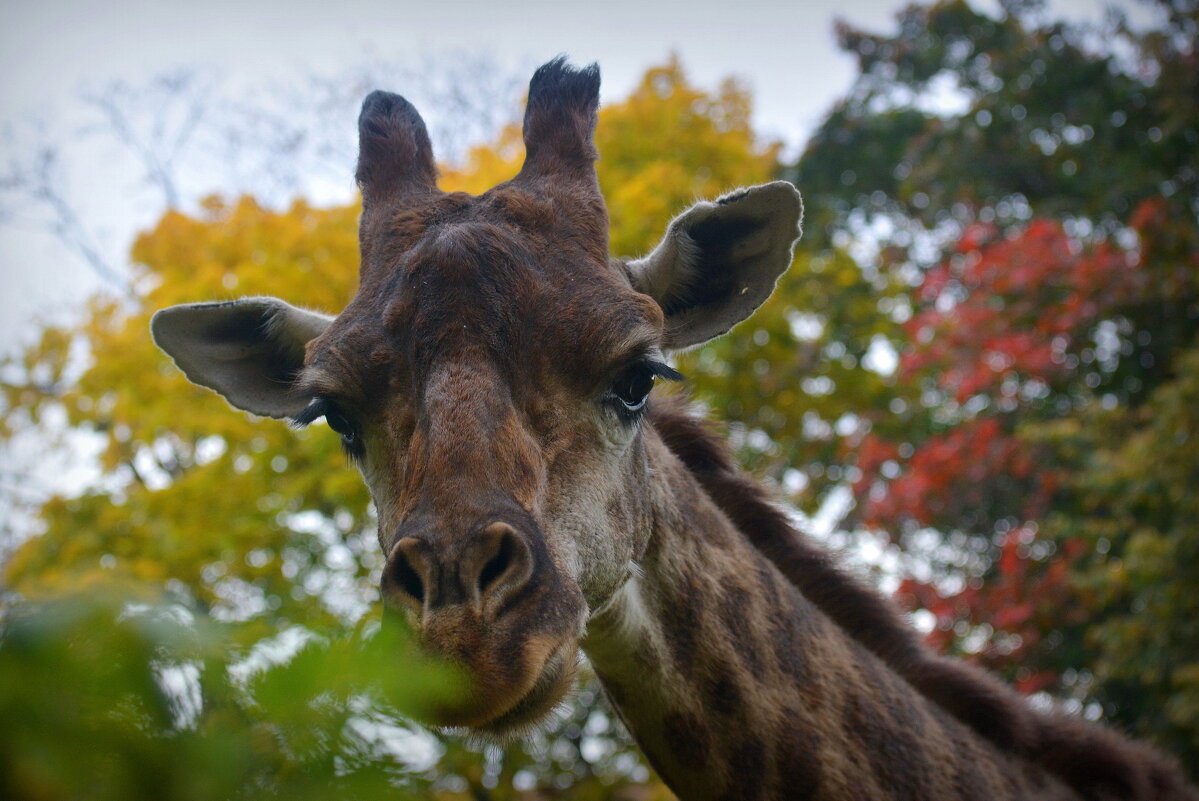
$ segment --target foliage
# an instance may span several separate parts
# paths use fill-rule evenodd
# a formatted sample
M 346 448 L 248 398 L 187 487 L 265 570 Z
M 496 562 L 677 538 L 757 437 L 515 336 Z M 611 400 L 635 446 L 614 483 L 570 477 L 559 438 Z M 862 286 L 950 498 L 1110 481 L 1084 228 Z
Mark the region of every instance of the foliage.
M 282 663 L 272 664 L 267 642 L 251 648 L 240 647 L 222 624 L 174 604 L 140 604 L 107 592 L 70 596 L 16 610 L 6 619 L 0 646 L 0 708 L 6 723 L 0 731 L 0 786 L 6 798 L 18 799 L 305 798 L 425 798 L 428 781 L 419 781 L 386 741 L 416 736 L 397 723 L 397 711 L 415 712 L 453 690 L 444 668 L 427 664 L 407 643 L 402 631 L 389 628 L 369 636 L 322 638 L 309 631 Z M 397 657 L 405 663 L 405 671 L 395 671 Z
M 188 797 L 288 794 L 354 798 L 389 784 L 447 799 L 653 799 L 670 797 L 646 768 L 591 678 L 556 729 L 523 745 L 481 747 L 419 729 L 404 719 L 425 686 L 420 666 L 396 652 L 386 668 L 368 660 L 349 669 L 342 655 L 370 622 L 381 568 L 373 516 L 361 479 L 340 454 L 337 438 L 317 427 L 301 431 L 234 411 L 216 394 L 189 384 L 148 339 L 149 315 L 168 304 L 270 293 L 309 307 L 336 312 L 352 297 L 357 261 L 357 205 L 318 209 L 300 201 L 275 212 L 247 198 L 229 202 L 211 197 L 193 215 L 170 210 L 133 247 L 136 295 L 127 304 L 97 299 L 78 329 L 47 329 L 37 345 L 2 367 L 7 446 L 24 433 L 50 434 L 49 419 L 65 414 L 67 430 L 84 433 L 99 451 L 99 477 L 86 493 L 48 499 L 34 510 L 42 532 L 17 549 L 3 569 L 13 597 L 0 633 L 0 669 L 6 679 L 0 717 L 28 724 L 6 727 L 6 752 L 26 766 L 11 797 L 71 797 L 94 782 L 96 797 L 143 797 L 149 786 L 169 785 Z M 699 195 L 715 195 L 735 184 L 768 179 L 775 164 L 775 147 L 758 148 L 750 126 L 748 93 L 731 82 L 711 94 L 690 86 L 677 59 L 651 71 L 629 100 L 603 109 L 599 136 L 616 242 L 633 253 L 650 248 L 671 215 Z M 443 187 L 479 190 L 514 174 L 521 160 L 518 131 L 509 127 L 493 145 L 476 147 L 464 167 L 442 167 Z M 252 682 L 238 683 L 241 667 L 273 642 L 298 636 L 328 644 L 333 653 L 283 659 Z M 198 665 L 184 692 L 198 695 L 199 712 L 173 716 L 175 700 L 160 686 L 163 665 Z M 333 678 L 346 673 L 376 680 L 389 671 L 401 700 L 372 705 Z M 88 737 L 113 744 L 83 762 L 70 757 Z M 64 704 L 79 708 L 83 728 L 67 737 Z M 670 153 L 662 153 L 662 130 L 680 130 Z M 100 653 L 116 655 L 103 672 L 88 674 Z M 421 765 L 403 755 L 413 749 L 433 755 Z M 118 598 L 93 607 L 84 598 Z
M 1115 19 L 1099 31 L 1047 20 L 1036 2 L 1008 2 L 997 18 L 948 0 L 903 11 L 894 34 L 879 35 L 840 26 L 841 45 L 858 60 L 861 73 L 846 99 L 832 111 L 795 167 L 809 211 L 805 247 L 826 270 L 801 280 L 817 283 L 780 353 L 810 352 L 813 376 L 800 406 L 824 409 L 810 432 L 826 440 L 824 467 L 793 481 L 777 466 L 817 456 L 813 439 L 764 426 L 783 405 L 764 393 L 728 410 L 742 425 L 771 433 L 775 474 L 810 511 L 852 492 L 841 526 L 884 534 L 897 547 L 904 573 L 898 598 L 931 625 L 930 641 L 996 668 L 1027 692 L 1049 689 L 1199 763 L 1194 679 L 1199 648 L 1188 591 L 1196 579 L 1190 555 L 1199 539 L 1189 498 L 1195 488 L 1193 352 L 1199 331 L 1199 189 L 1196 38 L 1199 8 L 1188 0 L 1156 3 L 1160 22 L 1140 32 Z M 878 381 L 842 383 L 830 373 L 838 363 L 863 364 L 871 346 L 890 355 Z M 846 251 L 862 263 L 828 271 Z M 838 287 L 862 287 L 860 299 Z
M 1193 589 L 1199 578 L 1199 544 L 1196 485 L 1199 473 L 1199 343 L 1194 342 L 1171 359 L 1172 378 L 1159 384 L 1136 409 L 1093 410 L 1074 427 L 1037 433 L 1044 438 L 1071 439 L 1067 447 L 1082 448 L 1093 455 L 1071 483 L 1075 502 L 1048 516 L 1046 531 L 1057 539 L 1076 537 L 1091 548 L 1076 567 L 1076 593 L 1091 620 L 1078 639 L 1092 653 L 1093 695 L 1110 715 L 1142 736 L 1154 738 L 1186 757 L 1199 753 L 1199 632 L 1196 627 L 1199 614 Z

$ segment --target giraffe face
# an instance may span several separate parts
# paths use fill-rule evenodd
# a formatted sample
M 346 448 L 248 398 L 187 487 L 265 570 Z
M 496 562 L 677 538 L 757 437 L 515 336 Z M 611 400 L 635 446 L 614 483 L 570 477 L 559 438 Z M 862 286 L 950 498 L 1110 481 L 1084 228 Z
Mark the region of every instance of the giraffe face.
M 607 213 L 593 166 L 599 71 L 572 69 L 555 60 L 534 75 L 524 124 L 526 159 L 519 176 L 476 197 L 437 190 L 431 148 L 419 115 L 401 97 L 374 92 L 363 104 L 357 177 L 362 193 L 360 289 L 340 315 L 331 319 L 269 298 L 172 307 L 158 313 L 151 324 L 155 339 L 193 381 L 216 389 L 238 408 L 306 424 L 324 416 L 357 462 L 377 504 L 380 543 L 387 557 L 381 591 L 390 613 L 405 617 L 424 645 L 463 666 L 471 686 L 429 722 L 503 736 L 526 729 L 546 717 L 571 686 L 578 647 L 590 614 L 622 586 L 647 545 L 658 497 L 645 446 L 644 415 L 655 380 L 679 377 L 666 361 L 669 350 L 698 344 L 728 329 L 762 303 L 788 265 L 801 211 L 797 192 L 784 182 L 745 190 L 694 207 L 670 223 L 665 240 L 646 258 L 628 263 L 607 257 Z
M 460 708 L 445 710 L 443 723 L 501 732 L 538 720 L 557 704 L 571 684 L 578 642 L 590 611 L 621 585 L 649 530 L 648 477 L 641 428 L 654 380 L 674 374 L 662 352 L 663 314 L 653 299 L 633 289 L 621 264 L 610 265 L 601 248 L 577 244 L 578 223 L 553 212 L 571 199 L 533 194 L 522 187 L 502 186 L 478 197 L 434 196 L 427 203 L 370 209 L 365 224 L 376 231 L 357 297 L 307 348 L 294 391 L 308 401 L 299 421 L 323 417 L 340 432 L 372 492 L 379 518 L 379 541 L 387 557 L 382 587 L 385 600 L 432 649 L 462 664 L 477 686 Z

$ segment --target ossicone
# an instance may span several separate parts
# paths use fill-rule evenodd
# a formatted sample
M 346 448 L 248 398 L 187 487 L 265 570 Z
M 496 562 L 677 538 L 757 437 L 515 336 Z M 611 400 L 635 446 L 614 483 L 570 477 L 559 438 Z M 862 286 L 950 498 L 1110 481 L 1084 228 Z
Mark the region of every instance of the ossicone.
M 359 119 L 359 155 L 356 178 L 366 204 L 391 197 L 436 191 L 436 171 L 431 144 L 425 124 L 415 107 L 400 95 L 375 90 L 364 99 Z
M 579 174 L 594 178 L 594 162 L 597 157 L 594 139 L 599 101 L 600 73 L 596 63 L 577 69 L 568 64 L 565 56 L 560 56 L 538 68 L 530 82 L 528 100 L 523 125 L 526 158 L 521 174 L 526 177 Z

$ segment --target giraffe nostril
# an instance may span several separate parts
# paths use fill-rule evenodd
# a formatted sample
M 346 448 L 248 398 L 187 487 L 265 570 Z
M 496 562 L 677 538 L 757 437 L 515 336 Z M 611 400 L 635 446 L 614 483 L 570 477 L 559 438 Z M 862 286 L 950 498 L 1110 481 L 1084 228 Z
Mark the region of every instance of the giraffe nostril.
M 395 568 L 395 579 L 398 587 L 419 602 L 423 602 L 424 594 L 424 588 L 422 580 L 412 567 L 408 564 L 407 560 L 399 559 Z
M 505 532 L 500 541 L 496 552 L 485 564 L 478 577 L 478 589 L 481 595 L 486 593 L 487 589 L 505 572 L 511 563 L 516 546 L 513 536 L 510 532 Z
M 413 600 L 418 604 L 423 604 L 425 599 L 425 582 L 421 570 L 426 564 L 420 552 L 420 545 L 414 540 L 407 538 L 400 542 L 393 554 L 385 571 L 384 583 L 385 587 L 390 587 L 392 592 L 399 592 Z
M 463 561 L 462 572 L 464 587 L 473 584 L 475 602 L 489 605 L 493 612 L 503 608 L 501 601 L 523 586 L 532 577 L 533 559 L 524 535 L 507 523 L 497 521 L 487 526 L 477 534 Z

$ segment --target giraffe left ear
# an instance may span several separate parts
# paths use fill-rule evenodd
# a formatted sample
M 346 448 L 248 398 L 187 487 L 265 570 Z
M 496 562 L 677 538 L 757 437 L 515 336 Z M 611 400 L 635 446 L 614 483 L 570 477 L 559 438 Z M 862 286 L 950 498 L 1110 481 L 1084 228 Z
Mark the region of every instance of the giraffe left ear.
M 678 349 L 700 344 L 726 332 L 752 314 L 770 295 L 778 278 L 790 266 L 793 248 L 801 233 L 802 203 L 798 190 L 788 182 L 780 181 L 732 192 L 712 202 L 699 202 L 672 221 L 662 242 L 647 256 L 628 264 L 634 288 L 650 296 L 661 306 L 666 319 L 665 348 Z
M 253 297 L 228 302 L 187 304 L 169 307 L 156 313 L 151 320 L 151 333 L 156 344 L 172 358 L 190 381 L 217 391 L 233 406 L 263 416 L 278 418 L 296 417 L 311 400 L 291 393 L 292 381 L 303 365 L 306 344 L 324 331 L 333 318 L 293 306 L 275 298 Z

